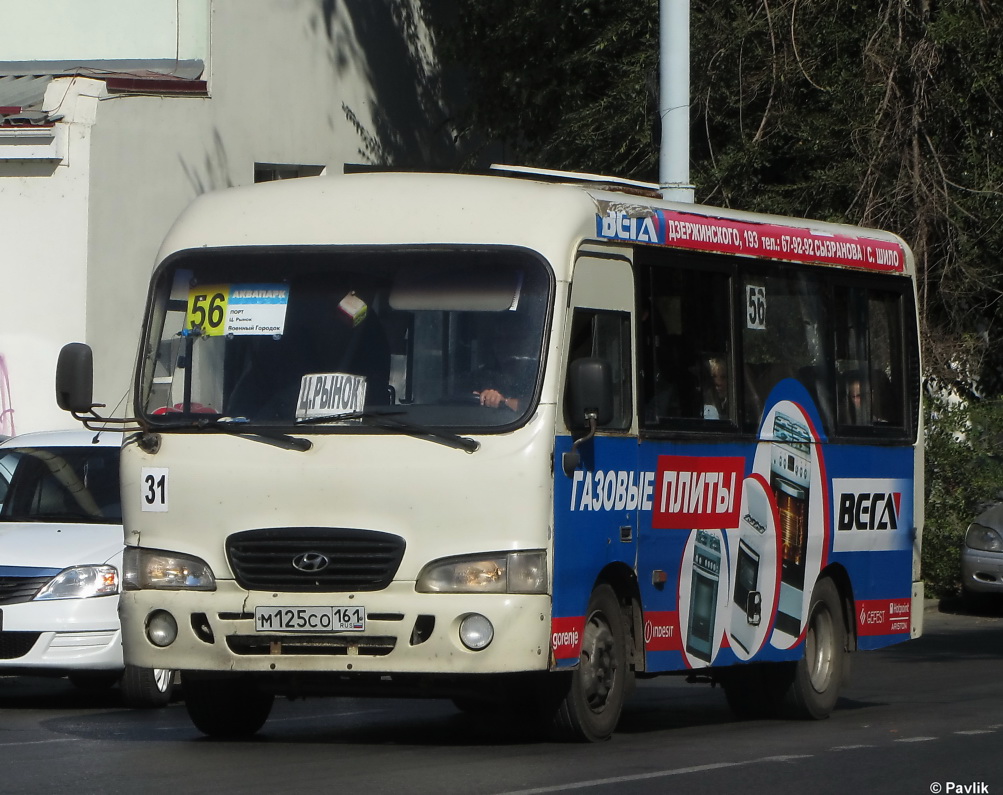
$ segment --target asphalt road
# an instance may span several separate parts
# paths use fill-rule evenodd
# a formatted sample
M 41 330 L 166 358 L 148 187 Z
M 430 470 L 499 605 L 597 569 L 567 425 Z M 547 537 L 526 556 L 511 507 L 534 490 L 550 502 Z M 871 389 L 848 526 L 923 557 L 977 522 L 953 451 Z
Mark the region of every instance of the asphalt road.
M 612 740 L 595 746 L 522 741 L 488 720 L 459 713 L 448 701 L 324 699 L 278 703 L 261 734 L 246 743 L 204 739 L 190 724 L 182 703 L 152 712 L 124 710 L 115 691 L 95 694 L 77 691 L 64 680 L 0 677 L 0 793 L 158 793 L 335 792 L 505 795 L 554 792 L 625 793 L 840 793 L 1003 793 L 1003 615 L 976 616 L 928 610 L 924 638 L 885 650 L 854 655 L 853 678 L 831 719 L 819 722 L 734 721 L 719 690 L 666 677 L 640 683 Z

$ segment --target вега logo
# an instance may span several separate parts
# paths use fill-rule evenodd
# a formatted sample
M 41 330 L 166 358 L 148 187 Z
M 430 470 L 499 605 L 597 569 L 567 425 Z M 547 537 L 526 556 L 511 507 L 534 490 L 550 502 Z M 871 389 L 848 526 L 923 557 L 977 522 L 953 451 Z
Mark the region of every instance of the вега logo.
M 902 492 L 896 489 L 897 484 L 890 481 L 853 479 L 855 480 L 834 480 L 834 488 L 836 519 L 836 530 L 841 531 L 894 531 L 899 529 L 902 504 Z
M 840 552 L 907 549 L 911 544 L 913 491 L 907 481 L 892 479 L 860 478 L 834 478 L 832 499 L 833 551 Z
M 638 216 L 633 216 L 624 211 L 609 210 L 603 215 L 596 215 L 597 227 L 597 236 L 604 238 L 656 244 L 662 242 L 662 237 L 659 233 L 659 228 L 656 224 L 656 217 L 649 213 Z

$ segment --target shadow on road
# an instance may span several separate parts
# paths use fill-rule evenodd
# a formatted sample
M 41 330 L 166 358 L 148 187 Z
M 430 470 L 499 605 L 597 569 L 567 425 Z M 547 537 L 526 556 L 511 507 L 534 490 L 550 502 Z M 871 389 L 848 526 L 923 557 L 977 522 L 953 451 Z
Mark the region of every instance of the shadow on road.
M 935 610 L 928 610 L 925 617 L 923 634 L 920 638 L 891 647 L 882 652 L 900 661 L 921 662 L 925 663 L 952 660 L 960 658 L 991 660 L 1003 659 L 1003 613 L 997 605 L 984 612 L 972 612 L 965 609 L 959 599 L 941 601 Z

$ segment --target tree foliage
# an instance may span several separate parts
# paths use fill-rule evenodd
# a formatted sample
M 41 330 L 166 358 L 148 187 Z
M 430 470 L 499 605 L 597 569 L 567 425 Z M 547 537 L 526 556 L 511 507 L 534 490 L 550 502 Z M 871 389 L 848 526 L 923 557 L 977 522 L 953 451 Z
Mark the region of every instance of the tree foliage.
M 691 0 L 691 173 L 698 201 L 743 209 L 888 228 L 905 238 L 915 254 L 926 373 L 970 398 L 1003 394 L 1003 271 L 998 262 L 1003 233 L 1003 7 L 988 0 Z M 462 109 L 458 129 L 471 133 L 466 140 L 501 145 L 503 160 L 542 167 L 597 172 L 657 181 L 659 137 L 658 96 L 658 2 L 599 0 L 455 0 L 454 24 L 438 32 L 447 56 L 467 73 L 469 102 Z M 952 455 L 953 434 L 939 435 L 943 413 L 933 415 L 930 456 L 932 488 L 946 490 L 930 515 L 934 531 L 948 534 L 955 546 L 975 498 L 950 486 L 973 459 Z M 484 149 L 473 148 L 472 161 L 483 166 Z
M 935 419 L 928 426 L 926 442 L 927 474 L 925 495 L 926 517 L 923 538 L 923 576 L 932 592 L 944 595 L 956 592 L 960 585 L 960 553 L 963 536 L 968 525 L 988 502 L 998 498 L 1003 490 L 1003 458 L 1000 454 L 1000 430 L 1003 426 L 1003 401 L 989 400 L 969 404 L 938 401 L 930 399 L 927 412 Z
M 463 130 L 502 148 L 505 156 L 524 165 L 608 173 L 613 169 L 623 175 L 645 174 L 657 166 L 657 148 L 651 134 L 651 119 L 657 115 L 655 100 L 657 52 L 652 48 L 657 29 L 657 0 L 623 3 L 610 0 L 531 0 L 515 3 L 493 0 L 460 0 L 454 24 L 441 35 L 445 54 L 460 65 L 469 78 L 469 104 L 461 110 Z
M 1003 358 L 992 354 L 1001 339 L 999 305 L 1003 282 L 995 257 L 1003 244 L 1003 50 L 1003 11 L 983 0 L 691 0 L 691 171 L 698 201 L 743 209 L 847 222 L 890 229 L 907 239 L 917 256 L 927 367 L 941 377 L 967 383 L 976 375 L 984 392 L 1003 390 Z M 501 146 L 508 161 L 544 167 L 600 172 L 657 181 L 659 136 L 658 99 L 658 0 L 521 0 L 458 0 L 454 24 L 440 34 L 447 53 L 469 76 L 469 102 L 462 110 L 462 128 Z

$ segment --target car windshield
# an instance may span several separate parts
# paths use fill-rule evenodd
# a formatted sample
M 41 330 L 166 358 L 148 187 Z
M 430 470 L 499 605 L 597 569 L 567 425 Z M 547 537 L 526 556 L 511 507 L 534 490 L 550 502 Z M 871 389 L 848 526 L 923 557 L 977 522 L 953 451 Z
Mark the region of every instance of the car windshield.
M 121 515 L 119 476 L 119 451 L 118 447 L 94 446 L 95 447 L 10 448 L 0 450 L 0 473 L 9 481 L 0 514 L 0 522 L 50 522 L 119 524 L 122 520 Z
M 551 293 L 551 274 L 540 258 L 522 250 L 367 250 L 311 249 L 196 250 L 176 254 L 157 275 L 140 402 L 144 415 L 152 426 L 195 425 L 237 428 L 252 427 L 371 428 L 380 416 L 391 421 L 377 423 L 383 429 L 413 425 L 460 430 L 503 429 L 526 418 L 537 399 L 544 337 Z

